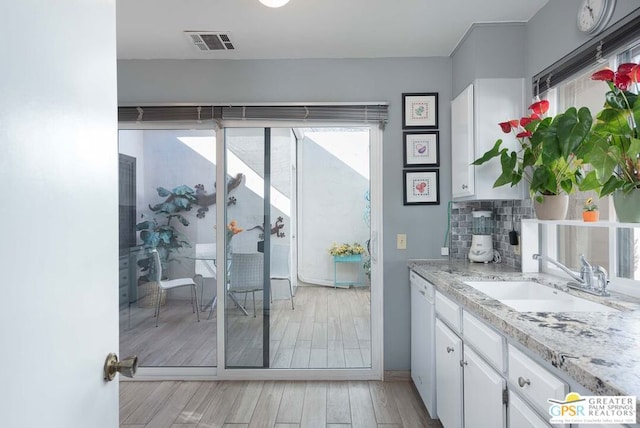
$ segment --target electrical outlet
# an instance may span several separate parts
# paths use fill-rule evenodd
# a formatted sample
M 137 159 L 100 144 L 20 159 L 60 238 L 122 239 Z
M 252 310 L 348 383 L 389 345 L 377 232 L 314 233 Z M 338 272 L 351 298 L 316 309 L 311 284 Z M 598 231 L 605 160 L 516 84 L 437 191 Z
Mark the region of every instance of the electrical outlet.
M 407 235 L 405 234 L 397 234 L 397 249 L 406 249 L 407 247 Z
M 449 254 L 449 248 L 447 247 L 441 247 L 441 256 L 448 256 Z

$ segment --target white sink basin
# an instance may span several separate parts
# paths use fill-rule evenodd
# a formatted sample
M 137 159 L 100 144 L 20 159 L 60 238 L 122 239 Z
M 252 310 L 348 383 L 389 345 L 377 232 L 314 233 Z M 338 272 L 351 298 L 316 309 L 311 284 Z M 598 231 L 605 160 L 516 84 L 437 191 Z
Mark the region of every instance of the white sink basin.
M 569 294 L 553 288 L 545 286 L 533 281 L 467 281 L 466 284 L 491 297 L 519 312 L 617 312 L 617 309 Z

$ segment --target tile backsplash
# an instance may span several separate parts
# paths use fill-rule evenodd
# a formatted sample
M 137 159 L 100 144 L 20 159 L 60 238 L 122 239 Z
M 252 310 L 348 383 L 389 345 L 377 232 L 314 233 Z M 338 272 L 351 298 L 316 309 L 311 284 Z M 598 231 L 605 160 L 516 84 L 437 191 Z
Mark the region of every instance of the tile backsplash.
M 451 204 L 450 259 L 467 259 L 471 243 L 472 227 L 472 211 L 481 210 L 492 211 L 492 218 L 494 223 L 493 243 L 494 249 L 499 252 L 503 263 L 517 269 L 521 268 L 520 248 L 509 244 L 509 234 L 510 230 L 516 230 L 520 242 L 521 219 L 534 217 L 531 200 L 509 200 L 505 201 L 483 201 L 455 202 Z

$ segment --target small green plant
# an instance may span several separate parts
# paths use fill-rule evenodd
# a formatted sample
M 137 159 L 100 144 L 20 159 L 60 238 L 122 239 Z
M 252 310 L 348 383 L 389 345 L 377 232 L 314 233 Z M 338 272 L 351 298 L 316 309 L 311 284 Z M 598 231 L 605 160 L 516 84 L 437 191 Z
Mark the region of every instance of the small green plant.
M 591 197 L 586 200 L 584 205 L 583 207 L 583 211 L 597 211 L 598 209 L 597 203 L 593 202 L 593 198 L 591 198 Z

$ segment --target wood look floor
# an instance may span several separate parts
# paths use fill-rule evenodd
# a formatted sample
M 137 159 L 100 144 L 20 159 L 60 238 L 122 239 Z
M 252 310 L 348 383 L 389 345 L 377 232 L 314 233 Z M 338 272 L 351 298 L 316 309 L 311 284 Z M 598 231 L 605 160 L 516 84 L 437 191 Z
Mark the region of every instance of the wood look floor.
M 297 288 L 294 300 L 296 310 L 292 310 L 288 294 L 277 288 L 270 313 L 270 333 L 269 366 L 275 368 L 354 368 L 371 367 L 370 315 L 370 295 L 368 287 L 346 289 L 316 286 L 303 286 Z M 216 313 L 211 320 L 207 320 L 208 310 L 201 313 L 201 320 L 198 324 L 188 301 L 169 298 L 161 309 L 159 325 L 156 329 L 153 308 L 139 308 L 135 306 L 120 311 L 120 355 L 138 355 L 141 366 L 216 366 Z M 251 294 L 246 301 L 250 317 L 245 315 L 228 302 L 227 336 L 227 366 L 262 366 L 263 344 L 263 313 L 258 309 L 257 318 L 252 316 Z M 262 301 L 257 299 L 257 308 L 261 307 Z M 241 295 L 238 300 L 244 301 Z
M 431 420 L 411 383 L 407 381 L 384 382 L 368 381 L 245 381 L 187 382 L 182 381 L 140 382 L 120 382 L 120 428 L 210 428 L 217 427 L 232 428 L 253 427 L 276 428 L 349 428 L 397 428 L 442 427 L 437 420 Z

